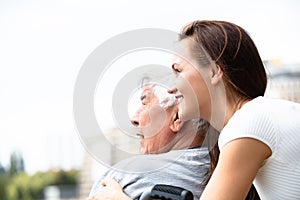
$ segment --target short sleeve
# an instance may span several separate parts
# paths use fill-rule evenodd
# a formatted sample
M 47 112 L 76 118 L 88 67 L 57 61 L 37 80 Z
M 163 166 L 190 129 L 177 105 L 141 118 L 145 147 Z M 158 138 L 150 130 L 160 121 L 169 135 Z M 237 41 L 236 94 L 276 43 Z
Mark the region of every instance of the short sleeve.
M 276 123 L 272 115 L 272 113 L 265 104 L 266 103 L 256 100 L 251 101 L 246 104 L 239 110 L 235 113 L 221 132 L 219 139 L 219 147 L 221 151 L 224 145 L 233 140 L 240 138 L 253 138 L 258 140 L 264 143 L 269 146 L 273 154 L 275 151 L 277 142 L 276 129 L 275 125 Z

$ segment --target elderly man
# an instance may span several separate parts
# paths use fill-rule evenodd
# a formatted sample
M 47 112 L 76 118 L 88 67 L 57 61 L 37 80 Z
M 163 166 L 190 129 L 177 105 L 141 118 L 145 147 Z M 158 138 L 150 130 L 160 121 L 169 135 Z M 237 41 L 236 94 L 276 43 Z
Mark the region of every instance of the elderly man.
M 137 135 L 140 136 L 141 153 L 146 154 L 133 157 L 120 162 L 110 170 L 105 173 L 95 182 L 90 194 L 90 199 L 97 199 L 97 195 L 101 194 L 102 185 L 101 182 L 104 178 L 115 178 L 121 186 L 124 192 L 132 199 L 138 199 L 144 191 L 156 184 L 167 184 L 175 186 L 179 186 L 189 190 L 193 193 L 195 199 L 199 199 L 203 189 L 202 184 L 209 167 L 209 156 L 207 147 L 201 147 L 208 130 L 212 130 L 207 122 L 203 120 L 193 120 L 186 122 L 182 125 L 178 117 L 178 105 L 175 97 L 169 95 L 166 90 L 159 86 L 155 85 L 149 85 L 144 87 L 141 97 L 142 105 L 135 114 L 131 122 L 138 127 Z

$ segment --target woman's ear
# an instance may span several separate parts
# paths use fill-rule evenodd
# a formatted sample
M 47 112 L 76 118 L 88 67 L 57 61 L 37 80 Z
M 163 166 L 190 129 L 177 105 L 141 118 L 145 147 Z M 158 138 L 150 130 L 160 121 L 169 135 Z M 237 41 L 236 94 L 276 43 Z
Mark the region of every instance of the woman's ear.
M 176 133 L 180 130 L 181 126 L 181 121 L 178 116 L 178 112 L 175 112 L 173 117 L 172 118 L 171 122 L 170 123 L 170 128 L 172 131 L 172 132 Z
M 223 73 L 222 69 L 218 66 L 220 65 L 213 65 L 212 67 L 212 71 L 211 84 L 214 85 L 220 82 L 221 80 L 222 82 Z

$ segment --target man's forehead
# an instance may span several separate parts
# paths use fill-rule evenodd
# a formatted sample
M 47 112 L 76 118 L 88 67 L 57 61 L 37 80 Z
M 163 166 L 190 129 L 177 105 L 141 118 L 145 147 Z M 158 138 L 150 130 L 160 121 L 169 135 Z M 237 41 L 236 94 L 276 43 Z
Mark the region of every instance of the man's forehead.
M 144 95 L 148 96 L 152 95 L 150 96 L 154 95 L 155 96 L 154 94 L 153 87 L 149 86 L 144 86 L 142 92 L 141 96 L 146 96 Z
M 153 86 L 147 85 L 143 87 L 143 89 L 142 93 L 151 92 L 153 92 Z

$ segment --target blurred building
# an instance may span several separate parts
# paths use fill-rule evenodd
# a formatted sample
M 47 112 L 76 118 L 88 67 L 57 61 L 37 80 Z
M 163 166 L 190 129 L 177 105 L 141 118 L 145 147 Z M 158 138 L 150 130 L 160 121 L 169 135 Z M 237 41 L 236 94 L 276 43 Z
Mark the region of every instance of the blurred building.
M 76 134 L 61 134 L 57 135 L 51 135 L 47 136 L 46 141 L 45 149 L 46 151 L 46 158 L 47 168 L 52 170 L 61 169 L 68 170 L 73 168 L 78 169 L 81 165 L 82 159 L 84 154 L 83 151 L 84 150 L 80 141 Z
M 268 79 L 268 83 L 266 92 L 266 96 L 270 97 L 286 99 L 292 101 L 300 103 L 300 64 L 296 65 L 287 65 L 271 66 L 267 67 Z
M 118 129 L 116 128 L 105 134 L 106 138 L 112 145 L 110 149 L 105 149 L 105 152 L 101 152 L 107 156 L 108 156 L 109 163 L 104 163 L 100 161 L 102 160 L 97 161 L 97 156 L 86 153 L 84 157 L 80 173 L 79 188 L 79 198 L 84 199 L 88 196 L 93 184 L 101 174 L 107 170 L 110 166 L 120 161 L 129 157 L 130 156 L 135 155 L 134 152 L 137 153 L 139 149 L 138 141 L 132 139 L 123 133 Z M 123 150 L 123 151 L 117 153 L 116 149 Z M 98 145 L 102 145 L 103 141 L 99 141 Z

